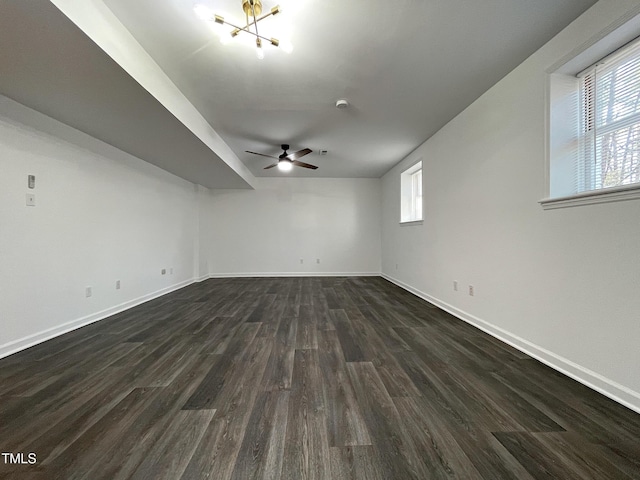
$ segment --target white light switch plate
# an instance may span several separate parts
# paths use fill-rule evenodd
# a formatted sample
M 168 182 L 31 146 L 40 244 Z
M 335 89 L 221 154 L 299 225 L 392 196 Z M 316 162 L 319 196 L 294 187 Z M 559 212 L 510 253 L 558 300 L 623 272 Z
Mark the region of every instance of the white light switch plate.
M 33 194 L 26 194 L 26 205 L 29 206 L 34 206 L 36 205 L 35 200 L 35 195 Z

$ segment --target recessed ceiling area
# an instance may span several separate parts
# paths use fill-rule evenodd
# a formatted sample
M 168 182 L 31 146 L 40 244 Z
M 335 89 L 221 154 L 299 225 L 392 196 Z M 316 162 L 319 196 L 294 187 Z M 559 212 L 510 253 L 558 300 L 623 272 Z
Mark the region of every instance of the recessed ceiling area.
M 283 143 L 289 144 L 292 152 L 307 148 L 314 150 L 304 160 L 320 167 L 316 170 L 295 168 L 286 176 L 379 178 L 552 37 L 592 5 L 596 0 L 425 0 L 343 2 L 336 0 L 262 0 L 265 12 L 279 3 L 283 13 L 266 20 L 274 30 L 285 28 L 294 47 L 290 55 L 265 44 L 265 59 L 257 60 L 253 47 L 238 38 L 223 46 L 210 26 L 194 13 L 195 0 L 97 0 L 90 3 L 61 0 L 28 2 L 4 1 L 3 11 L 20 13 L 21 19 L 3 15 L 2 93 L 189 180 L 214 188 L 249 187 L 252 176 L 283 176 L 278 169 L 264 170 L 270 159 L 245 153 L 246 150 L 277 156 Z M 135 55 L 125 47 L 134 41 L 213 132 L 219 136 L 224 151 L 201 140 L 150 88 L 133 75 L 128 67 L 109 58 L 95 35 L 101 28 L 98 23 L 74 25 L 50 4 L 54 3 L 71 18 L 77 12 L 89 18 L 95 9 L 97 19 L 107 9 L 122 30 L 111 38 L 111 46 L 135 63 Z M 232 21 L 243 22 L 241 0 L 196 0 Z M 338 99 L 348 99 L 349 108 L 335 108 Z

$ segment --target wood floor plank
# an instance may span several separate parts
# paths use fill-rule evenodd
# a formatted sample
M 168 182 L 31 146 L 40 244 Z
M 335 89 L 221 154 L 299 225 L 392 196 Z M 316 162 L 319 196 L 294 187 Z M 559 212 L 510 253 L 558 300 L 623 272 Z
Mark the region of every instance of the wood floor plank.
M 136 388 L 120 402 L 106 415 L 98 421 L 60 455 L 46 464 L 52 478 L 64 480 L 86 478 L 92 468 L 98 465 L 102 467 L 112 448 L 121 441 L 121 433 L 126 430 L 145 409 L 160 393 L 160 388 Z
M 319 343 L 322 347 L 319 351 L 319 363 L 323 381 L 327 422 L 329 447 L 339 446 L 371 445 L 372 441 L 365 423 L 360 406 L 357 401 L 346 368 L 346 362 L 337 335 L 335 331 L 321 331 Z
M 405 430 L 401 426 L 401 418 L 391 398 L 385 388 L 372 363 L 368 362 L 348 363 L 347 369 L 354 388 L 356 397 L 362 408 L 363 415 L 375 447 L 376 454 L 380 459 L 383 478 L 421 479 L 428 478 L 428 473 L 423 464 L 412 440 Z
M 297 330 L 296 349 L 317 349 L 318 347 L 317 333 L 318 329 L 318 322 L 313 307 L 310 303 L 301 304 L 299 313 Z M 309 302 L 311 297 L 309 296 Z
M 553 452 L 553 456 L 565 465 L 567 469 L 577 473 L 580 478 L 594 480 L 605 478 L 609 476 L 622 480 L 634 478 L 626 474 L 624 465 L 620 465 L 619 460 L 606 449 L 598 445 L 591 444 L 571 432 L 546 432 L 544 433 L 533 433 L 533 437 L 542 444 L 547 451 Z
M 243 442 L 247 426 L 259 391 L 256 387 L 263 375 L 265 367 L 273 345 L 273 340 L 264 338 L 256 338 L 252 343 L 252 347 L 246 357 L 235 381 L 227 383 L 211 407 L 216 408 L 216 414 L 208 427 L 181 478 L 186 479 L 196 479 L 211 478 L 226 480 L 231 478 L 239 452 Z
M 566 468 L 565 465 L 557 460 L 554 455 L 549 455 L 542 444 L 531 434 L 526 432 L 497 432 L 493 434 L 509 451 L 528 472 L 536 479 L 547 479 L 551 480 L 560 478 L 568 480 L 578 480 L 582 478 L 579 474 Z
M 128 372 L 123 376 L 118 376 L 119 371 L 109 372 L 106 381 L 101 381 L 95 391 L 87 391 L 87 395 L 93 395 L 80 406 L 75 401 L 68 404 L 65 413 L 58 423 L 54 423 L 46 429 L 41 429 L 39 439 L 30 446 L 41 453 L 45 463 L 61 454 L 65 449 L 79 438 L 90 428 L 103 417 L 123 398 L 130 393 L 132 382 L 131 378 L 135 378 L 135 372 Z M 177 405 L 181 404 L 180 398 L 190 394 L 207 371 L 214 360 L 210 356 L 202 355 L 191 360 L 192 364 L 186 364 L 179 378 L 166 390 L 168 394 L 178 395 Z
M 383 476 L 381 467 L 374 447 L 370 446 L 347 446 L 343 447 L 330 447 L 331 479 L 348 480 L 385 480 L 388 478 Z
M 373 363 L 387 390 L 392 397 L 413 396 L 421 396 L 420 392 L 406 373 L 401 367 L 394 354 L 387 349 L 380 335 L 362 314 L 358 308 L 351 308 L 347 310 L 348 317 L 352 324 L 354 329 L 363 346 L 365 358 Z
M 108 452 L 108 456 L 98 465 L 94 466 L 88 470 L 86 477 L 93 479 L 127 479 L 145 459 L 158 440 L 165 432 L 172 419 L 177 415 L 187 398 L 196 387 L 197 381 L 203 377 L 209 364 L 210 356 L 199 356 L 192 360 L 187 373 L 178 377 L 169 385 L 164 388 L 159 389 L 158 393 L 134 419 L 130 424 L 122 428 L 120 441 L 111 445 L 101 439 L 102 449 Z
M 324 296 L 324 292 L 322 288 L 319 284 L 313 292 L 311 300 L 313 307 L 314 313 L 317 319 L 318 327 L 317 325 L 318 330 L 335 330 L 335 327 L 332 322 L 330 315 L 330 311 L 326 297 Z
M 160 439 L 147 454 L 142 462 L 129 478 L 133 480 L 160 479 L 177 479 L 183 474 L 197 446 L 210 422 L 215 414 L 215 410 L 195 410 L 187 411 L 183 410 L 178 412 Z
M 319 394 L 322 390 L 322 381 L 317 350 L 295 350 L 294 369 L 292 390 L 290 396 L 286 438 L 284 448 L 284 458 L 281 479 L 286 480 L 331 480 L 331 476 L 328 437 L 323 396 Z
M 294 363 L 294 353 L 296 345 L 297 321 L 296 317 L 285 317 L 280 322 L 273 343 L 273 347 L 265 372 L 261 385 L 261 390 L 288 390 L 291 388 Z
M 336 330 L 338 338 L 340 342 L 345 359 L 348 362 L 359 362 L 366 361 L 366 359 L 352 324 L 345 311 L 341 309 L 334 309 L 329 312 Z
M 240 363 L 240 359 L 247 355 L 246 347 L 252 343 L 260 324 L 250 323 L 246 323 L 238 330 L 232 340 L 232 344 L 227 349 L 224 354 L 218 356 L 216 363 L 211 366 L 211 369 L 198 388 L 187 401 L 182 409 L 189 410 L 205 409 L 208 410 L 213 408 L 221 392 L 227 385 L 236 381 L 235 377 L 239 376 Z
M 376 331 L 385 344 L 386 348 L 392 352 L 412 351 L 407 343 L 399 336 L 393 328 L 395 326 L 392 316 L 382 314 L 380 310 L 367 305 L 357 307 L 368 322 Z M 398 326 L 402 326 L 402 324 L 398 322 Z
M 284 442 L 286 433 L 289 397 L 290 391 L 270 391 L 260 393 L 255 403 L 247 428 L 242 445 L 239 452 L 233 472 L 232 479 L 239 480 L 261 479 L 268 480 L 278 480 L 281 474 L 284 451 Z
M 483 478 L 459 445 L 451 432 L 448 424 L 430 407 L 428 403 L 420 399 L 410 398 L 395 398 L 394 402 L 402 420 L 403 426 L 412 438 L 415 444 L 421 459 L 424 464 L 430 479 L 464 478 L 470 480 Z

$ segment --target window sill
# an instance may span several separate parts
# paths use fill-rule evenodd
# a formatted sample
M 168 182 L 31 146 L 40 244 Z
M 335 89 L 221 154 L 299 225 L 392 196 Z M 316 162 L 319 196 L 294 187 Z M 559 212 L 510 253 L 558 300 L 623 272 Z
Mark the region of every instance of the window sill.
M 613 187 L 599 190 L 591 191 L 569 196 L 545 199 L 539 201 L 543 209 L 547 210 L 594 204 L 622 201 L 636 199 L 640 199 L 640 185 L 636 184 L 623 187 Z
M 423 220 L 417 220 L 413 221 L 408 221 L 400 222 L 400 226 L 414 226 L 421 225 L 423 224 Z

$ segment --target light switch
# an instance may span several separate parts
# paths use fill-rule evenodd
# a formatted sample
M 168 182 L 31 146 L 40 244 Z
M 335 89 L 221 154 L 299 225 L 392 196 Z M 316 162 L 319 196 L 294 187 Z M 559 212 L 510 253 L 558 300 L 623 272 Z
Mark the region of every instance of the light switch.
M 33 175 L 28 175 L 28 188 L 33 189 L 35 188 L 35 176 Z
M 34 206 L 36 205 L 35 201 L 35 195 L 33 194 L 26 194 L 26 205 L 29 206 Z

